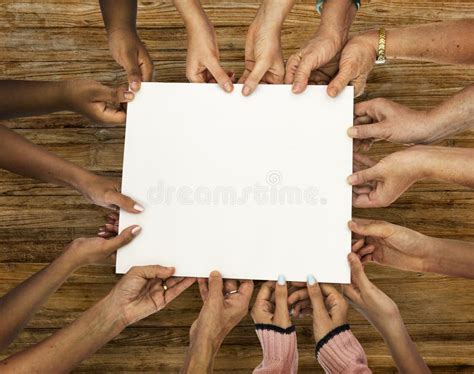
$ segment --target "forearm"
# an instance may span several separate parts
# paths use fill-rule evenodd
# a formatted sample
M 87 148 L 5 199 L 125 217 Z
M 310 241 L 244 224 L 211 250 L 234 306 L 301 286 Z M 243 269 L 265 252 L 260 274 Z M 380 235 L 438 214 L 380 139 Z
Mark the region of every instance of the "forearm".
M 457 276 L 469 278 L 474 278 L 474 243 L 448 239 L 430 238 L 430 247 L 429 258 L 425 259 L 426 267 L 426 271 L 453 276 Z
M 356 15 L 357 9 L 353 0 L 326 0 L 321 10 L 321 21 L 317 33 L 328 37 L 338 43 L 338 49 L 342 48 L 347 40 L 350 28 Z
M 124 322 L 116 312 L 109 307 L 108 296 L 87 311 L 78 319 L 70 325 L 38 344 L 14 355 L 0 362 L 1 371 L 5 373 L 30 373 L 34 372 L 49 373 L 65 373 L 69 372 L 82 361 L 91 355 L 102 346 L 119 334 L 125 327 Z
M 378 329 L 389 349 L 393 359 L 400 373 L 430 373 L 430 370 L 418 352 L 415 344 L 411 339 L 400 315 L 397 316 L 399 317 L 388 320 L 384 327 Z
M 137 0 L 100 0 L 100 6 L 104 22 L 108 35 L 118 30 L 122 30 L 136 32 L 137 4 Z
M 2 317 L 0 321 L 0 351 L 4 350 L 15 338 L 28 322 L 34 314 L 47 300 L 64 282 L 68 277 L 77 267 L 71 257 L 65 253 L 49 265 L 0 298 L 0 314 Z
M 474 188 L 474 149 L 446 147 L 422 146 L 416 146 L 415 151 L 415 157 L 420 157 L 418 166 L 421 179 L 426 178 L 439 180 L 462 185 L 467 187 Z
M 467 87 L 452 97 L 442 103 L 427 113 L 428 121 L 436 130 L 434 134 L 434 139 L 428 139 L 427 142 L 430 142 L 445 138 L 447 136 L 465 131 L 474 127 L 474 84 Z
M 53 154 L 45 149 L 34 144 L 5 127 L 0 125 L 0 168 L 8 170 L 14 173 L 40 180 L 45 182 L 69 186 L 73 187 L 80 190 L 82 184 L 88 178 L 93 177 L 93 174 L 84 169 Z
M 211 373 L 213 372 L 214 360 L 217 353 L 222 343 L 223 339 L 214 335 L 214 332 L 208 331 L 199 331 L 199 326 L 190 339 L 190 345 L 187 352 L 181 373 L 184 374 L 198 374 Z
M 465 64 L 474 64 L 474 38 L 471 37 L 474 33 L 474 19 L 467 19 L 412 26 L 394 29 L 387 29 L 386 50 L 386 57 L 389 59 L 400 59 L 407 60 L 428 61 L 438 63 Z
M 200 0 L 172 0 L 178 12 L 182 18 L 186 28 L 187 28 L 188 32 L 194 28 L 198 28 L 204 24 L 208 24 L 209 21 L 205 12 L 201 5 Z
M 67 83 L 66 81 L 51 82 L 31 81 L 3 80 L 0 83 L 0 101 L 2 104 L 0 107 L 0 119 L 12 118 L 22 116 L 36 115 L 64 110 L 68 109 L 68 104 L 66 99 L 65 90 Z

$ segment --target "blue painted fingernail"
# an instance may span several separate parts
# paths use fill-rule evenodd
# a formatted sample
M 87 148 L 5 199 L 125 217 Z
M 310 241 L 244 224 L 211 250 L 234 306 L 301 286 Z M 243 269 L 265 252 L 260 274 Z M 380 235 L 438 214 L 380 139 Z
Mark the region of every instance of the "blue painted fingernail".
M 286 284 L 286 280 L 284 275 L 279 275 L 278 278 L 278 284 L 280 285 L 284 285 Z
M 316 283 L 316 280 L 314 276 L 310 274 L 311 275 L 307 275 L 307 281 L 308 285 L 312 286 L 313 285 Z

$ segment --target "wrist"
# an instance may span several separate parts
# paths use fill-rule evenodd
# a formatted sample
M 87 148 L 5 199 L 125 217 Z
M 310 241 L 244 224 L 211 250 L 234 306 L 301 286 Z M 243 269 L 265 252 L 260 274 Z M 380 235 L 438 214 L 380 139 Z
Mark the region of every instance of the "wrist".
M 127 325 L 123 318 L 122 314 L 117 312 L 110 293 L 93 306 L 93 308 L 96 309 L 96 313 L 102 325 L 104 330 L 107 330 L 112 337 L 117 335 L 127 327 Z
M 263 0 L 261 6 L 258 11 L 256 19 L 261 18 L 267 29 L 280 32 L 283 24 L 287 16 L 291 10 L 294 4 L 294 0 L 287 1 Z
M 326 0 L 322 9 L 321 16 L 321 21 L 317 33 L 325 36 L 326 37 L 330 37 L 333 42 L 337 42 L 340 50 L 347 41 L 350 29 L 356 14 L 357 8 L 353 0 Z

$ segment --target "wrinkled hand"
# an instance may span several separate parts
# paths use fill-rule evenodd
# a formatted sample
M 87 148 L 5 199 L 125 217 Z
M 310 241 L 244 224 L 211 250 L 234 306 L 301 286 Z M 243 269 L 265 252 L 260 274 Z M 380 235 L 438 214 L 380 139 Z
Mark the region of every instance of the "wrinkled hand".
M 205 21 L 199 22 L 188 29 L 188 46 L 187 57 L 186 76 L 190 82 L 205 83 L 217 82 L 224 91 L 229 92 L 233 91 L 233 73 L 229 74 L 221 67 L 219 59 L 219 51 L 214 28 L 205 15 Z
M 361 208 L 387 207 L 392 203 L 413 184 L 423 177 L 423 159 L 416 149 L 416 146 L 405 150 L 393 153 L 383 159 L 377 163 L 369 158 L 358 153 L 354 153 L 354 173 L 348 177 L 348 181 L 353 187 L 353 192 L 352 203 L 354 207 Z
M 110 179 L 92 174 L 86 178 L 88 179 L 82 181 L 79 187 L 80 192 L 89 200 L 95 204 L 104 207 L 115 210 L 119 208 L 131 213 L 140 213 L 145 209 L 131 198 L 120 193 L 120 181 Z
M 74 80 L 64 82 L 65 86 L 64 98 L 67 109 L 78 113 L 99 124 L 124 124 L 126 119 L 126 113 L 121 104 L 132 101 L 134 97 L 134 93 L 124 88 L 114 88 L 103 85 L 93 80 Z
M 120 248 L 131 242 L 140 232 L 140 226 L 134 225 L 123 230 L 120 235 L 108 240 L 96 237 L 90 238 L 78 238 L 71 242 L 69 246 L 65 248 L 65 253 L 69 255 L 76 266 L 77 267 L 94 264 L 115 265 L 116 261 L 116 251 Z
M 253 281 L 241 281 L 239 287 L 235 289 L 236 281 L 225 281 L 226 286 L 219 272 L 215 271 L 210 274 L 209 280 L 203 279 L 198 280 L 200 292 L 204 303 L 198 318 L 193 324 L 190 331 L 190 337 L 192 341 L 199 341 L 204 338 L 208 341 L 212 341 L 214 346 L 219 346 L 230 331 L 247 315 L 251 296 L 253 291 Z
M 352 253 L 348 256 L 351 269 L 351 285 L 343 285 L 343 291 L 345 296 L 358 311 L 381 332 L 390 329 L 390 324 L 400 319 L 398 308 L 394 301 L 372 283 L 367 277 L 362 264 L 356 254 Z
M 246 96 L 250 95 L 257 87 L 260 82 L 274 84 L 283 83 L 284 79 L 285 70 L 281 45 L 281 25 L 266 15 L 263 5 L 262 5 L 250 27 L 247 34 L 245 48 L 245 68 L 242 76 L 239 80 L 239 83 L 243 83 L 242 94 Z
M 175 268 L 164 267 L 157 265 L 150 266 L 132 267 L 120 280 L 107 296 L 108 302 L 121 318 L 126 326 L 145 318 L 161 310 L 195 282 L 195 278 L 171 278 L 175 271 Z M 165 283 L 167 287 L 166 292 L 163 286 Z
M 422 143 L 430 143 L 439 139 L 442 134 L 438 134 L 430 120 L 427 112 L 414 110 L 402 105 L 386 99 L 379 98 L 355 104 L 355 113 L 356 117 L 354 123 L 355 126 L 348 129 L 348 135 L 354 139 L 367 140 L 371 142 L 383 139 L 395 143 L 409 144 Z
M 374 66 L 377 55 L 378 37 L 378 33 L 372 31 L 360 34 L 350 39 L 342 50 L 339 65 L 339 69 L 338 73 L 328 86 L 328 94 L 335 98 L 350 82 L 354 87 L 354 91 L 355 97 L 360 96 L 364 91 L 368 76 Z
M 269 281 L 262 284 L 257 296 L 255 303 L 252 309 L 251 314 L 255 324 L 272 324 L 284 329 L 288 328 L 292 325 L 288 307 L 288 291 L 286 283 L 283 285 Z
M 352 246 L 352 252 L 358 256 L 362 263 L 373 261 L 378 264 L 390 266 L 404 270 L 426 272 L 426 260 L 430 255 L 431 242 L 432 238 L 407 228 L 382 221 L 375 221 L 360 219 L 355 219 L 349 222 L 349 227 L 353 234 L 354 243 Z
M 286 67 L 285 80 L 285 84 L 293 84 L 292 92 L 297 93 L 301 93 L 306 89 L 307 85 L 312 83 L 319 84 L 328 84 L 338 71 L 339 56 L 337 55 L 341 48 L 340 43 L 332 38 L 317 33 L 315 37 L 308 42 L 300 51 L 293 55 L 288 59 Z
M 109 47 L 112 55 L 116 62 L 124 68 L 127 75 L 129 86 L 135 92 L 139 90 L 142 81 L 147 82 L 153 80 L 154 70 L 153 63 L 149 54 L 144 45 L 134 31 L 122 30 L 114 30 L 109 35 Z

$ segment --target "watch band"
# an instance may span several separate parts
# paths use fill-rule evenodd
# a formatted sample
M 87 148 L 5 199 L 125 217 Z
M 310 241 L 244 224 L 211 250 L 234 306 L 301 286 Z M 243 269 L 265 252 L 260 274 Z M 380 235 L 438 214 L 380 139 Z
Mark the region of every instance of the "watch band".
M 321 9 L 325 0 L 317 0 L 316 3 L 316 9 L 319 14 L 321 14 Z M 361 0 L 353 0 L 353 1 L 358 11 L 361 6 Z
M 375 62 L 377 64 L 384 64 L 386 61 L 386 31 L 384 27 L 379 28 L 379 34 L 378 51 L 377 58 Z

